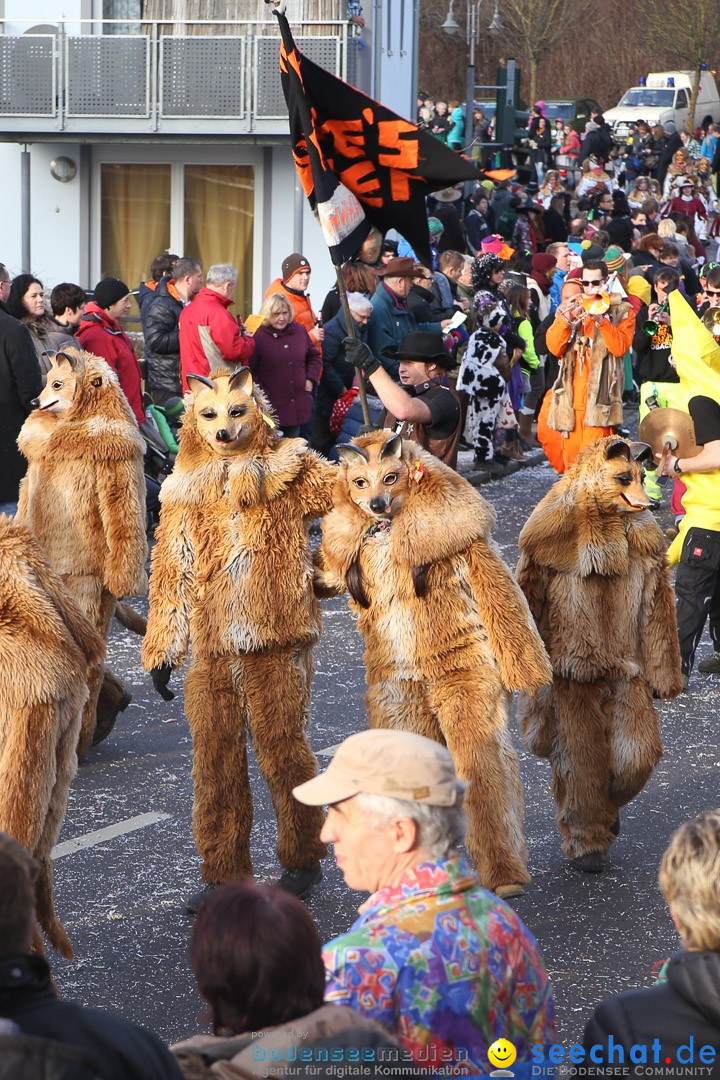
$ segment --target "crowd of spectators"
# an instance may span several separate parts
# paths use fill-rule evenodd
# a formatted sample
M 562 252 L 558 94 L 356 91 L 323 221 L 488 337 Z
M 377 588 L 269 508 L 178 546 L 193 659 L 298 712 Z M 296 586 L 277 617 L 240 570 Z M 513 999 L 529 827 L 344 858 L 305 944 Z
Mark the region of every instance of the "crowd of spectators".
M 331 1076 L 352 1062 L 370 1063 L 369 1076 L 495 1075 L 488 1052 L 500 1038 L 511 1043 L 513 1076 L 552 1075 L 556 1034 L 552 989 L 539 944 L 509 904 L 481 887 L 476 872 L 460 849 L 465 830 L 464 785 L 458 782 L 450 753 L 435 741 L 407 732 L 377 729 L 350 736 L 337 749 L 327 771 L 294 789 L 301 803 L 329 807 L 321 838 L 331 844 L 347 886 L 370 894 L 354 925 L 323 946 L 312 918 L 297 898 L 275 887 L 239 881 L 215 888 L 198 910 L 190 945 L 190 961 L 199 991 L 209 1007 L 210 1033 L 192 1034 L 168 1048 L 154 1034 L 108 1011 L 61 999 L 45 956 L 34 950 L 37 865 L 25 849 L 7 834 L 0 834 L 0 1077 L 16 1080 L 42 1076 L 52 1080 L 190 1080 L 250 1080 L 264 1067 L 277 1076 Z M 717 892 L 720 882 L 720 810 L 701 814 L 677 829 L 661 862 L 659 882 L 683 946 L 665 963 L 654 986 L 622 993 L 603 1001 L 587 1021 L 582 1046 L 593 1062 L 593 1075 L 612 1075 L 618 1060 L 633 1062 L 639 1045 L 648 1053 L 661 1033 L 663 1052 L 676 1056 L 692 1035 L 703 1062 L 713 1064 L 720 1030 L 717 984 L 720 949 Z

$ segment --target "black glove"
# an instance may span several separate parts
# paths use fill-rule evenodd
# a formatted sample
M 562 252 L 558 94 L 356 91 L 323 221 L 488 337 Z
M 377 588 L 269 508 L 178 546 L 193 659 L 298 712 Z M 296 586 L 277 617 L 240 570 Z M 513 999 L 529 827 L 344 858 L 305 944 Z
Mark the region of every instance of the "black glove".
M 354 366 L 362 369 L 365 375 L 369 376 L 379 369 L 381 365 L 367 345 L 357 338 L 346 337 L 343 342 L 345 349 L 346 359 Z
M 175 693 L 168 689 L 168 685 L 172 670 L 172 666 L 166 662 L 150 670 L 151 679 L 156 692 L 166 701 L 174 700 Z

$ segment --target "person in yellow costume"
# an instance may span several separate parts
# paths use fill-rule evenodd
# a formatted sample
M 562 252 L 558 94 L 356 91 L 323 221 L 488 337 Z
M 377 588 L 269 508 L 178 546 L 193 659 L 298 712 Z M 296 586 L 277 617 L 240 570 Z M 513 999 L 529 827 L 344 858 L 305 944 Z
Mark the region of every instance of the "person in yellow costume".
M 694 422 L 696 441 L 703 448 L 698 456 L 689 458 L 668 457 L 663 469 L 664 475 L 680 475 L 687 489 L 682 501 L 686 512 L 679 526 L 679 532 L 668 552 L 669 562 L 677 565 L 676 586 L 677 620 L 685 687 L 693 666 L 695 652 L 709 615 L 714 654 L 698 667 L 704 673 L 720 673 L 720 345 L 704 326 L 685 299 L 677 290 L 669 294 L 669 307 L 673 332 L 673 355 L 681 385 L 687 391 L 689 412 Z

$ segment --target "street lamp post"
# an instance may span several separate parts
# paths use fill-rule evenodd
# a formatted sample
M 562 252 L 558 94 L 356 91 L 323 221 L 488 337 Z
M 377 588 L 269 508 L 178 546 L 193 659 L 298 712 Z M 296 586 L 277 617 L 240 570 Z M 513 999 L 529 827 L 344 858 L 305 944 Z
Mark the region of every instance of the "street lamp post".
M 467 71 L 466 95 L 465 140 L 466 152 L 469 152 L 473 137 L 473 124 L 475 81 L 475 50 L 477 38 L 477 28 L 480 4 L 482 0 L 475 3 L 468 2 L 467 13 L 467 41 L 469 49 L 469 57 Z
M 468 0 L 467 5 L 466 38 L 469 52 L 468 58 L 466 89 L 465 143 L 467 152 L 470 148 L 473 138 L 474 93 L 476 89 L 497 90 L 496 86 L 477 87 L 475 81 L 475 51 L 477 40 L 479 17 L 482 0 Z M 454 0 L 450 0 L 449 7 L 445 21 L 440 28 L 451 37 L 460 29 L 453 12 Z M 499 12 L 499 0 L 495 0 L 494 14 L 487 30 L 494 36 L 502 33 L 504 27 Z

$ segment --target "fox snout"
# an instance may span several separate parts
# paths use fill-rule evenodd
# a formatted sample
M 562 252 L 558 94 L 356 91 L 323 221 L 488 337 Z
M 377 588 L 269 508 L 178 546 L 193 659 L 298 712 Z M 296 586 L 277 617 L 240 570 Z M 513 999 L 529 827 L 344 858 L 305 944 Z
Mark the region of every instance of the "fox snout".
M 40 405 L 40 399 L 36 397 L 31 400 L 30 404 L 32 409 L 37 409 Z
M 375 496 L 369 501 L 369 506 L 373 513 L 379 514 L 387 512 L 391 503 L 391 499 L 385 496 Z
M 232 437 L 230 433 L 227 429 L 223 428 L 217 430 L 215 436 L 217 442 L 224 443 L 228 443 L 232 441 Z

